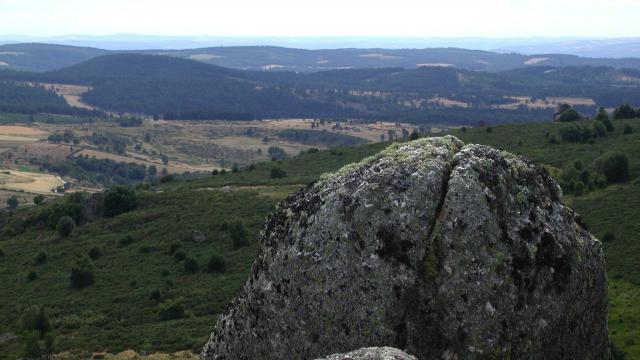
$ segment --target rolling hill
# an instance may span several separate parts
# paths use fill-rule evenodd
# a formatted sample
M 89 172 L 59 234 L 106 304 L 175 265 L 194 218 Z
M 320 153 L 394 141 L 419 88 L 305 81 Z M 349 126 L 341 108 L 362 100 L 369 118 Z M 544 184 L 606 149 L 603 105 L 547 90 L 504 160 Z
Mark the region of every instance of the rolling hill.
M 540 52 L 528 52 L 528 56 L 509 51 L 496 52 L 455 48 L 398 49 L 363 48 L 323 49 L 312 50 L 270 46 L 227 46 L 177 50 L 105 50 L 96 48 L 36 43 L 0 45 L 0 69 L 32 71 L 46 71 L 59 69 L 77 64 L 95 57 L 109 54 L 126 53 L 163 55 L 189 59 L 230 68 L 249 70 L 266 70 L 308 72 L 349 68 L 380 68 L 395 67 L 414 68 L 424 66 L 443 66 L 475 71 L 497 72 L 514 69 L 541 66 L 606 66 L 620 69 L 625 68 L 640 69 L 640 58 L 612 58 L 619 50 L 609 55 L 600 51 L 600 57 L 580 57 L 573 55 L 554 54 L 551 48 L 540 48 Z
M 522 68 L 500 72 L 483 72 L 444 67 L 348 69 L 301 73 L 284 71 L 272 72 L 230 69 L 197 61 L 166 56 L 131 54 L 114 54 L 95 58 L 67 68 L 42 73 L 0 72 L 0 77 L 6 80 L 81 85 L 92 87 L 82 98 L 89 105 L 113 112 L 159 115 L 167 119 L 239 119 L 309 117 L 355 118 L 435 124 L 474 124 L 480 121 L 492 123 L 549 119 L 557 103 L 568 102 L 587 114 L 593 114 L 598 106 L 614 107 L 622 103 L 640 104 L 640 70 L 584 66 Z

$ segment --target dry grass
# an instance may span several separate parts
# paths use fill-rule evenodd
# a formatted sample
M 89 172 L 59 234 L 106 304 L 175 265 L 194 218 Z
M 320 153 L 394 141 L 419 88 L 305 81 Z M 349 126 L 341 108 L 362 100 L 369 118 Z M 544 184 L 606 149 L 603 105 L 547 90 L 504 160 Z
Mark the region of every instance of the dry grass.
M 174 173 L 195 172 L 202 171 L 209 172 L 213 170 L 214 166 L 209 166 L 205 165 L 201 166 L 196 166 L 180 163 L 171 162 L 166 166 L 159 160 L 152 160 L 152 158 L 137 154 L 119 155 L 97 150 L 89 149 L 84 149 L 77 153 L 76 156 L 83 156 L 94 157 L 98 159 L 108 159 L 119 162 L 134 163 L 148 166 L 155 165 L 159 170 L 166 167 L 168 172 L 169 173 Z
M 533 65 L 549 60 L 549 58 L 539 57 L 535 58 L 531 58 L 525 61 L 524 64 L 527 65 Z
M 514 110 L 524 106 L 530 109 L 553 109 L 559 104 L 565 103 L 574 106 L 582 105 L 589 106 L 595 106 L 596 104 L 594 100 L 589 98 L 569 97 L 548 97 L 541 99 L 533 99 L 530 97 L 520 97 L 514 96 L 508 98 L 513 100 L 514 103 L 498 105 L 494 105 L 493 108 L 501 109 Z
M 92 110 L 95 108 L 81 101 L 81 96 L 92 88 L 85 86 L 74 85 L 58 84 L 42 83 L 43 86 L 54 91 L 65 99 L 70 106 Z
M 22 136 L 29 137 L 44 138 L 49 134 L 47 132 L 35 127 L 22 126 L 18 125 L 0 125 L 0 135 L 9 136 Z
M 64 185 L 64 183 L 59 177 L 49 174 L 32 173 L 13 170 L 0 170 L 0 188 L 6 190 L 23 191 L 36 194 L 52 194 L 53 190 L 60 186 Z

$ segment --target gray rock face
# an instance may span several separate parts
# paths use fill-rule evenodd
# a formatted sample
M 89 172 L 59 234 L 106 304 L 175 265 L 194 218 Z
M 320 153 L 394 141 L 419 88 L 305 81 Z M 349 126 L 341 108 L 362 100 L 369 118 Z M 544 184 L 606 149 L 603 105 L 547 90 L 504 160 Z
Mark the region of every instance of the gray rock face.
M 315 360 L 418 360 L 413 356 L 409 355 L 397 349 L 389 347 L 376 347 L 372 348 L 364 348 L 349 353 L 341 354 L 334 354 L 325 358 Z
M 283 201 L 267 219 L 261 239 L 261 249 L 242 293 L 219 319 L 202 353 L 202 359 L 310 359 L 369 346 L 392 346 L 423 359 L 528 358 L 563 358 L 604 359 L 608 354 L 607 303 L 607 280 L 601 244 L 581 226 L 575 214 L 561 204 L 561 190 L 545 171 L 523 158 L 482 146 L 464 144 L 451 136 L 395 145 L 373 157 L 347 167 Z

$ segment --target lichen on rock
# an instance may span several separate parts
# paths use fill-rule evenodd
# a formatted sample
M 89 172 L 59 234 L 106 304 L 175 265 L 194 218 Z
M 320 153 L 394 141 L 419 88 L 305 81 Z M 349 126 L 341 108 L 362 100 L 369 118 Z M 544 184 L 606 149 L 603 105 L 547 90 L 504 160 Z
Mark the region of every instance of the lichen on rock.
M 373 347 L 371 348 L 364 348 L 348 353 L 338 354 L 334 354 L 322 359 L 315 359 L 318 360 L 417 360 L 417 358 L 407 354 L 397 349 L 389 347 Z
M 308 359 L 370 346 L 393 346 L 421 359 L 442 358 L 495 358 L 562 357 L 600 359 L 608 355 L 607 306 L 607 281 L 601 246 L 576 220 L 576 215 L 561 203 L 561 190 L 545 170 L 522 158 L 479 145 L 465 145 L 451 135 L 395 145 L 377 155 L 323 177 L 319 182 L 282 201 L 268 218 L 260 238 L 261 248 L 242 293 L 219 319 L 202 353 L 202 359 Z

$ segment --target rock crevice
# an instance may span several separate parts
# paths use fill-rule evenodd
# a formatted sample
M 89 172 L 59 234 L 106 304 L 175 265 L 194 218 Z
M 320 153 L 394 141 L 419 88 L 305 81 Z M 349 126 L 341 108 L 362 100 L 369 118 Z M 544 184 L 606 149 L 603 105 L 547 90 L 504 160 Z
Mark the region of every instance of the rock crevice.
M 561 204 L 561 190 L 545 170 L 520 157 L 479 145 L 465 145 L 454 137 L 442 137 L 395 145 L 375 156 L 325 176 L 315 184 L 284 200 L 268 218 L 260 237 L 261 248 L 244 289 L 218 321 L 202 354 L 202 359 L 272 359 L 291 358 L 310 359 L 364 347 L 392 345 L 420 358 L 523 358 L 536 353 L 541 359 L 562 355 L 588 359 L 603 358 L 608 352 L 606 276 L 601 244 L 576 222 L 574 213 Z

